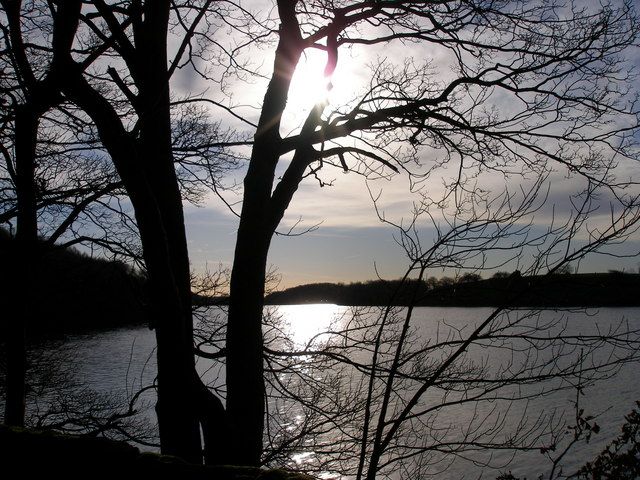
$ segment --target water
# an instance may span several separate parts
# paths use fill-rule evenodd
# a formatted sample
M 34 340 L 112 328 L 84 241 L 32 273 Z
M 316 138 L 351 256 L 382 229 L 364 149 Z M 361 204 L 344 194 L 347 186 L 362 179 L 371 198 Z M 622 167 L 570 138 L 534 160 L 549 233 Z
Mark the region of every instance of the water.
M 567 473 L 575 470 L 617 436 L 624 417 L 640 397 L 640 387 L 637 381 L 637 362 L 625 363 L 619 371 L 601 366 L 637 354 L 637 343 L 628 344 L 617 331 L 640 329 L 640 308 L 598 310 L 531 313 L 523 310 L 499 317 L 488 325 L 493 338 L 480 338 L 452 364 L 442 379 L 421 395 L 413 410 L 427 413 L 406 421 L 393 453 L 401 457 L 420 450 L 423 454 L 410 460 L 391 462 L 385 471 L 393 479 L 406 469 L 419 467 L 424 462 L 424 469 L 404 472 L 416 479 L 431 473 L 442 479 L 467 478 L 495 478 L 501 470 L 532 479 L 550 471 L 552 460 L 573 433 L 562 435 L 556 451 L 543 454 L 538 450 L 513 454 L 512 450 L 478 448 L 483 444 L 503 444 L 513 437 L 532 448 L 540 444 L 539 436 L 549 441 L 549 429 L 555 425 L 562 432 L 574 422 L 576 398 L 587 414 L 596 414 L 601 431 L 587 444 L 581 441 L 560 463 Z M 264 332 L 270 347 L 298 355 L 274 357 L 268 389 L 273 393 L 269 406 L 271 417 L 267 434 L 274 444 L 292 444 L 297 448 L 281 455 L 273 452 L 273 462 L 312 469 L 323 477 L 336 477 L 341 467 L 354 466 L 359 444 L 354 440 L 363 424 L 362 412 L 352 408 L 364 400 L 368 383 L 360 367 L 371 362 L 376 327 L 382 325 L 379 312 L 327 305 L 273 307 Z M 64 343 L 65 351 L 74 352 L 62 369 L 78 384 L 104 398 L 130 399 L 137 390 L 153 383 L 155 375 L 154 334 L 145 327 L 71 336 Z M 397 416 L 442 361 L 446 360 L 492 311 L 485 308 L 426 308 L 415 308 L 409 331 L 411 342 L 405 348 L 397 380 L 391 393 L 388 420 Z M 383 347 L 379 354 L 380 368 L 390 367 L 406 310 L 399 310 L 396 317 L 387 319 L 382 330 Z M 197 367 L 205 381 L 224 396 L 224 369 L 220 363 L 200 360 Z M 148 391 L 138 403 L 139 418 L 153 422 L 153 398 Z M 304 350 L 327 350 L 335 355 L 320 361 Z M 213 322 L 200 333 L 214 331 L 222 319 L 212 315 L 204 316 Z M 303 428 L 311 428 L 316 434 L 292 443 Z M 605 335 L 618 336 L 615 348 L 600 343 Z M 555 371 L 564 372 L 564 379 L 548 381 L 547 376 Z M 293 393 L 308 403 L 307 407 L 287 399 Z M 383 394 L 384 378 L 375 383 L 376 392 Z M 464 452 L 460 441 L 479 446 Z M 581 359 L 582 370 L 571 368 L 576 359 Z M 577 335 L 590 335 L 587 342 L 578 342 Z M 588 379 L 593 376 L 609 377 L 594 383 Z M 46 346 L 53 353 L 60 345 L 50 344 Z M 551 336 L 564 337 L 562 342 L 549 340 Z M 516 384 L 502 379 L 520 377 Z M 373 405 L 374 418 L 379 409 L 379 402 Z M 493 470 L 484 467 L 487 462 L 499 469 Z M 343 453 L 336 460 L 335 450 Z

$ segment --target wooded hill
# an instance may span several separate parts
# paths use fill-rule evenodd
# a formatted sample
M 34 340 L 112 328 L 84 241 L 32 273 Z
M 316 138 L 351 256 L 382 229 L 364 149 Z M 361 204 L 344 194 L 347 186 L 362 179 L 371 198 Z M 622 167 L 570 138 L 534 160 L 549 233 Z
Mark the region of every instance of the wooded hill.
M 617 272 L 606 273 L 562 274 L 543 276 L 521 276 L 517 273 L 497 278 L 445 282 L 444 286 L 426 282 L 411 281 L 403 284 L 399 281 L 374 281 L 346 284 L 322 283 L 302 285 L 270 294 L 265 300 L 269 304 L 335 303 L 341 305 L 407 305 L 411 303 L 420 306 L 458 306 L 467 307 L 504 305 L 518 307 L 586 307 L 609 306 L 640 306 L 640 275 Z
M 32 273 L 34 288 L 24 294 L 24 298 L 29 304 L 31 322 L 27 326 L 27 332 L 30 337 L 50 334 L 109 328 L 145 322 L 144 277 L 129 266 L 121 262 L 89 257 L 74 249 L 65 249 L 57 247 L 47 248 L 43 245 L 39 245 L 40 252 L 35 252 L 38 261 Z M 0 232 L 0 258 L 2 283 L 13 281 L 16 277 L 14 272 L 8 271 L 8 256 L 13 254 L 13 240 L 4 232 Z M 0 293 L 0 307 L 15 299 L 6 298 L 6 288 L 1 288 Z M 5 318 L 0 326 L 0 336 L 5 321 L 12 321 Z

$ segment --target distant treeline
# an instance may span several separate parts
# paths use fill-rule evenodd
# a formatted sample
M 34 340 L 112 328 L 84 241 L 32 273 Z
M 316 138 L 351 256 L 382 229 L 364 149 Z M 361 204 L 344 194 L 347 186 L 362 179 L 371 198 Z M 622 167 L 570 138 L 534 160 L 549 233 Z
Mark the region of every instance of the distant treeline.
M 426 281 L 411 280 L 404 282 L 398 280 L 386 281 L 380 280 L 347 284 L 323 283 L 303 285 L 272 293 L 265 298 L 268 304 L 334 303 L 341 305 L 407 305 L 411 303 L 420 306 L 460 306 L 467 307 L 504 305 L 518 307 L 584 307 L 607 306 L 640 306 L 640 275 L 620 272 L 576 274 L 561 274 L 541 276 L 522 276 L 517 272 L 511 274 L 499 274 L 487 280 L 471 273 L 456 280 L 446 277 L 440 280 L 431 278 Z
M 411 303 L 420 306 L 494 306 L 500 305 L 541 307 L 640 306 L 640 275 L 620 272 L 581 274 L 559 274 L 547 276 L 521 276 L 519 272 L 511 273 L 500 272 L 489 279 L 482 279 L 478 274 L 466 274 L 456 279 L 445 277 L 438 279 L 432 277 L 424 281 L 379 280 L 346 284 L 338 283 L 320 283 L 303 285 L 272 293 L 266 297 L 266 304 L 333 303 L 343 305 L 407 305 Z M 33 272 L 35 288 L 23 294 L 30 308 L 29 336 L 107 329 L 123 326 L 149 323 L 144 275 L 122 262 L 93 258 L 76 250 L 41 246 L 38 264 Z M 13 254 L 13 240 L 0 228 L 0 262 L 2 279 L 6 282 L 17 276 L 7 268 L 8 256 Z M 225 297 L 207 298 L 194 295 L 194 305 L 226 304 Z M 0 308 L 17 299 L 7 298 L 5 289 L 0 289 Z M 0 341 L 3 336 L 2 326 L 11 320 L 4 317 L 0 323 Z
M 37 264 L 32 272 L 34 289 L 23 292 L 23 300 L 28 303 L 30 321 L 27 326 L 29 336 L 35 336 L 87 330 L 104 329 L 145 322 L 145 277 L 123 262 L 92 258 L 76 250 L 57 247 L 46 247 L 42 244 L 38 246 L 40 252 L 34 252 L 38 259 Z M 0 230 L 0 258 L 3 280 L 9 282 L 16 277 L 15 273 L 8 270 L 7 256 L 14 254 L 14 241 L 4 232 Z M 0 292 L 0 309 L 9 302 L 20 301 L 20 299 L 6 298 L 6 292 Z M 0 335 L 2 335 L 2 323 L 12 321 L 5 317 L 0 325 Z

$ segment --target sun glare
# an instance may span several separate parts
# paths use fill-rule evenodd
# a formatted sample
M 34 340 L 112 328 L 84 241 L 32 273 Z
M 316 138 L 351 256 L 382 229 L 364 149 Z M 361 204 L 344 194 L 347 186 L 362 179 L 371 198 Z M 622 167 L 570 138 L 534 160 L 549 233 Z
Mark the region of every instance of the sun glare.
M 345 308 L 334 304 L 310 304 L 308 305 L 290 305 L 278 307 L 279 311 L 289 328 L 289 334 L 294 343 L 300 346 L 304 346 L 316 335 L 329 330 L 337 316 L 343 313 Z
M 332 79 L 324 77 L 324 70 L 326 65 L 327 57 L 326 53 L 316 50 L 312 50 L 307 52 L 301 57 L 294 74 L 288 100 L 288 106 L 296 112 L 303 110 L 307 112 L 317 104 L 321 102 L 329 102 L 332 89 L 328 87 Z

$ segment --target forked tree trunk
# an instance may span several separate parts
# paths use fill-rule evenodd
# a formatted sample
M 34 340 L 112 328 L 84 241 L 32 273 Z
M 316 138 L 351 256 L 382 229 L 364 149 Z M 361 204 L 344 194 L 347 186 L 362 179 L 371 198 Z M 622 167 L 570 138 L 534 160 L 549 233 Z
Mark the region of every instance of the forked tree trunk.
M 65 94 L 90 115 L 96 125 L 102 142 L 112 158 L 133 205 L 149 279 L 150 293 L 150 315 L 157 334 L 158 400 L 157 410 L 162 453 L 177 456 L 194 463 L 201 463 L 202 455 L 199 422 L 198 395 L 193 354 L 189 272 L 189 267 L 181 200 L 174 169 L 171 147 L 168 84 L 166 73 L 166 44 L 163 40 L 162 17 L 152 11 L 146 18 L 146 29 L 156 29 L 154 36 L 147 32 L 139 47 L 145 54 L 144 58 L 154 60 L 141 67 L 148 69 L 139 85 L 140 133 L 136 136 L 126 131 L 117 113 L 105 98 L 92 88 L 78 71 L 65 86 Z M 150 2 L 150 10 L 168 8 L 166 3 Z M 69 71 L 75 66 L 71 62 Z
M 279 41 L 274 61 L 273 74 L 266 91 L 248 170 L 244 180 L 243 203 L 236 243 L 230 286 L 230 300 L 227 329 L 227 379 L 227 412 L 232 433 L 232 445 L 235 464 L 259 466 L 262 448 L 265 407 L 262 324 L 267 257 L 271 239 L 286 207 L 282 205 L 274 206 L 272 192 L 281 141 L 279 130 L 281 116 L 285 108 L 291 79 L 302 52 L 301 34 L 295 11 L 296 0 L 278 2 L 278 10 L 281 21 Z

